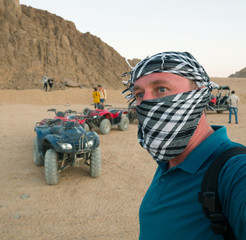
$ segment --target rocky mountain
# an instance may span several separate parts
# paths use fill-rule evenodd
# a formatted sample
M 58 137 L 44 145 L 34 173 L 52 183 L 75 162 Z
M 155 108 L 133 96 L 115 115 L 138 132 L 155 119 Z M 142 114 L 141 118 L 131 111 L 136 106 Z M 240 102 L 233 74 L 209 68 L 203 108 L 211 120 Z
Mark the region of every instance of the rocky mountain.
M 228 77 L 231 78 L 246 78 L 246 68 L 243 68 L 243 69 L 239 71 L 234 74 L 232 74 Z
M 19 4 L 19 0 L 0 0 L 0 89 L 19 89 L 42 88 L 41 80 L 43 76 L 48 76 L 54 78 L 56 89 L 60 89 L 64 88 L 64 82 L 72 82 L 81 87 L 92 87 L 98 84 L 101 84 L 110 89 L 122 89 L 122 82 L 121 74 L 130 69 L 125 60 L 120 54 L 111 47 L 105 43 L 99 38 L 89 33 L 82 33 L 77 30 L 73 22 L 67 21 L 60 17 L 45 11 Z M 136 58 L 132 62 L 137 63 Z

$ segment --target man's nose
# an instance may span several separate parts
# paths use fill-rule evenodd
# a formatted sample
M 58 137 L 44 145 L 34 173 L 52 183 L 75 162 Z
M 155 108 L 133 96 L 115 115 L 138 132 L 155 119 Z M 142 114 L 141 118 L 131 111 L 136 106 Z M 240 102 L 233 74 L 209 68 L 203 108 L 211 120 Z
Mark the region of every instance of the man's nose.
M 145 91 L 144 95 L 143 100 L 149 100 L 154 98 L 154 97 L 151 91 Z

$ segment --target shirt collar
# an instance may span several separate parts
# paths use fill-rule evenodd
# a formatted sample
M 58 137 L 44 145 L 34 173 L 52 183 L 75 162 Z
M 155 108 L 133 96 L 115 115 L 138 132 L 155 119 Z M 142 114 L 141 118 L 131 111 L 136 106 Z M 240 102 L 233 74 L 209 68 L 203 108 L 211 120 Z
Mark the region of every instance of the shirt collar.
M 170 169 L 175 170 L 173 169 L 178 168 L 191 174 L 195 174 L 197 171 L 202 165 L 217 148 L 223 143 L 228 140 L 227 132 L 226 131 L 226 127 L 222 126 L 212 126 L 214 133 L 212 134 L 207 138 L 192 151 L 186 158 L 183 162 L 172 168 Z M 163 171 L 166 171 L 167 167 L 167 163 L 165 164 L 161 162 L 157 162 Z

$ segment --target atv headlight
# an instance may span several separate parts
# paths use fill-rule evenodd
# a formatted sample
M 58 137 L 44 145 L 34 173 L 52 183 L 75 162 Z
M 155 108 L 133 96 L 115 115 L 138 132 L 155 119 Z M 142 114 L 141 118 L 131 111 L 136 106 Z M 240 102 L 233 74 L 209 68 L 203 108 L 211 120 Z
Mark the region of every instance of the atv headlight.
M 59 144 L 60 146 L 63 150 L 69 150 L 73 149 L 72 145 L 68 143 L 61 143 Z
M 94 143 L 94 140 L 89 140 L 86 145 L 86 147 L 90 147 L 88 148 L 93 147 Z

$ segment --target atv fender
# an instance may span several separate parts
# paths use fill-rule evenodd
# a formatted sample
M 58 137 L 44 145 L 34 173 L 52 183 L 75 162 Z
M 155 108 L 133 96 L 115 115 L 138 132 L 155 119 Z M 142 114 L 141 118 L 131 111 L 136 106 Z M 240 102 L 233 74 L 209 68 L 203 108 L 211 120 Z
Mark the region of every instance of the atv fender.
M 39 125 L 41 126 L 36 126 L 34 130 L 37 134 L 38 139 L 43 139 L 46 135 L 51 134 L 52 134 L 52 132 L 51 127 L 50 127 L 43 125 Z
M 85 132 L 86 135 L 88 140 L 95 139 L 95 143 L 94 148 L 95 148 L 99 147 L 100 143 L 100 141 L 97 133 L 93 131 L 88 131 L 90 132 Z
M 43 141 L 44 141 L 48 142 L 51 147 L 57 152 L 61 152 L 60 146 L 57 144 L 57 140 L 54 138 L 53 134 L 50 134 L 46 136 Z
M 48 134 L 52 134 L 51 128 L 43 125 L 35 127 L 34 131 L 36 131 L 37 137 L 37 142 L 38 152 L 43 153 L 43 141 L 44 137 Z

